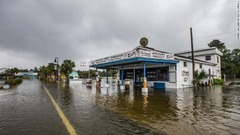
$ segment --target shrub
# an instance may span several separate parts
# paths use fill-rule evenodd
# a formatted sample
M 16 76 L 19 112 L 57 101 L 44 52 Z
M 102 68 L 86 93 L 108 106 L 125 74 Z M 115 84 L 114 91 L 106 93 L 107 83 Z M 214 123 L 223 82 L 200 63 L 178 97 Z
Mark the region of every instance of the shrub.
M 214 83 L 214 84 L 219 85 L 223 84 L 223 79 L 219 78 L 215 78 L 213 79 Z
M 9 79 L 5 81 L 5 84 L 14 85 L 16 85 L 22 83 L 22 79 Z
M 40 80 L 44 82 L 49 82 L 51 80 L 48 78 L 41 78 Z
M 203 70 L 199 71 L 197 70 L 196 69 L 194 73 L 195 75 L 195 79 L 193 81 L 194 86 L 195 85 L 199 85 L 201 80 L 207 78 L 206 72 Z

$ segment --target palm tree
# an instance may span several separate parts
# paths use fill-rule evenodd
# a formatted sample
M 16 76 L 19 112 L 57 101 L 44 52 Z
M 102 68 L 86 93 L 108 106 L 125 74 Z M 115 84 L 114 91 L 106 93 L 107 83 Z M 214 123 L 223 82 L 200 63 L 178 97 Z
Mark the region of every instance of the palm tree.
M 15 67 L 10 69 L 5 70 L 6 74 L 6 79 L 8 75 L 9 76 L 12 78 L 15 78 L 15 74 L 19 72 L 19 69 Z
M 44 75 L 43 70 L 45 66 L 40 66 L 38 74 L 39 74 L 40 79 L 44 77 Z
M 47 69 L 48 67 L 50 74 L 50 79 L 52 79 L 52 75 L 54 75 L 55 69 L 55 64 L 53 63 L 48 63 Z
M 200 72 L 197 70 L 195 70 L 194 75 L 195 73 L 195 78 L 193 82 L 194 85 L 199 84 L 200 84 L 200 80 L 207 78 L 206 72 L 203 70 L 200 71 Z
M 41 79 L 42 80 L 46 80 L 47 81 L 49 76 L 51 72 L 49 68 L 44 66 L 41 66 L 39 69 L 39 75 Z
M 61 72 L 63 72 L 66 77 L 67 78 L 66 83 L 69 84 L 69 75 L 72 71 L 75 66 L 75 63 L 73 61 L 69 60 L 64 60 L 61 66 Z

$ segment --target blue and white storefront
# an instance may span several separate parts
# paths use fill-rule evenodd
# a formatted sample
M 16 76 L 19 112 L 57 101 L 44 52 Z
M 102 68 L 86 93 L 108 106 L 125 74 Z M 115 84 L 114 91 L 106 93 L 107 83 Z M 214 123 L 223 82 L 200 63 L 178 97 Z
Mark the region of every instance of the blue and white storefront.
M 192 84 L 192 73 L 191 60 L 187 53 L 183 55 L 179 54 L 174 54 L 157 50 L 153 48 L 142 46 L 138 46 L 131 51 L 120 54 L 107 57 L 91 61 L 91 65 L 89 66 L 99 69 L 106 69 L 108 77 L 108 71 L 111 69 L 118 69 L 118 79 L 122 85 L 121 88 L 124 89 L 125 81 L 130 80 L 136 86 L 143 86 L 142 91 L 147 91 L 149 87 L 162 88 L 181 88 L 184 86 L 190 87 Z M 209 77 L 221 77 L 220 57 L 222 54 L 215 48 L 209 48 L 211 49 L 206 49 L 202 51 L 197 51 L 201 54 L 199 57 L 205 57 L 205 55 L 211 54 L 210 57 L 218 59 L 218 63 L 215 63 L 215 61 L 205 61 L 201 59 L 196 59 L 198 56 L 195 57 L 195 69 L 201 69 L 206 71 L 210 70 Z M 107 87 L 108 85 L 108 78 L 107 80 Z M 212 70 L 214 72 L 212 75 Z

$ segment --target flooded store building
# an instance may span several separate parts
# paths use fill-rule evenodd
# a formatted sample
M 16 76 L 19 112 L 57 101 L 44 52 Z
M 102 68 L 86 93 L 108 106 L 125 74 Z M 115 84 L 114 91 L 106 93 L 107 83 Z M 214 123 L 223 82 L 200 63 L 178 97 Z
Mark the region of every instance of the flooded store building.
M 162 89 L 169 88 L 176 88 L 191 87 L 193 78 L 192 66 L 191 51 L 187 51 L 178 53 L 172 53 L 159 50 L 146 46 L 148 42 L 146 38 L 142 38 L 140 41 L 141 46 L 136 46 L 133 50 L 123 53 L 94 60 L 92 61 L 90 66 L 99 69 L 106 69 L 107 73 L 107 82 L 106 86 L 108 86 L 108 71 L 112 69 L 118 69 L 118 74 L 117 78 L 121 85 L 121 89 L 124 89 L 125 83 L 131 82 L 134 86 L 138 86 L 143 87 L 142 90 L 147 92 L 148 88 L 158 88 Z M 199 71 L 204 70 L 208 76 L 207 79 L 202 80 L 204 84 L 215 77 L 221 77 L 221 59 L 222 53 L 216 48 L 207 48 L 205 49 L 194 50 L 195 71 L 197 70 Z

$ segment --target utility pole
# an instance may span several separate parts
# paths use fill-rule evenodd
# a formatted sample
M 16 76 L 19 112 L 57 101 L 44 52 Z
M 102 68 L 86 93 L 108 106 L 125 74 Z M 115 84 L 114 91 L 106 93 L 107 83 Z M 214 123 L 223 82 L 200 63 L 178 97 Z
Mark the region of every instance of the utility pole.
M 57 78 L 56 81 L 60 82 L 60 74 L 59 70 L 60 72 L 58 63 L 59 61 L 57 56 L 54 61 L 57 65 L 56 64 L 57 76 L 56 74 Z
M 194 75 L 195 67 L 194 58 L 194 54 L 193 41 L 192 28 L 193 27 L 190 27 L 190 31 L 191 43 L 191 48 L 192 62 L 192 70 L 193 76 L 193 80 L 195 80 L 195 73 Z
M 89 65 L 88 74 L 88 79 L 90 79 L 90 67 Z

